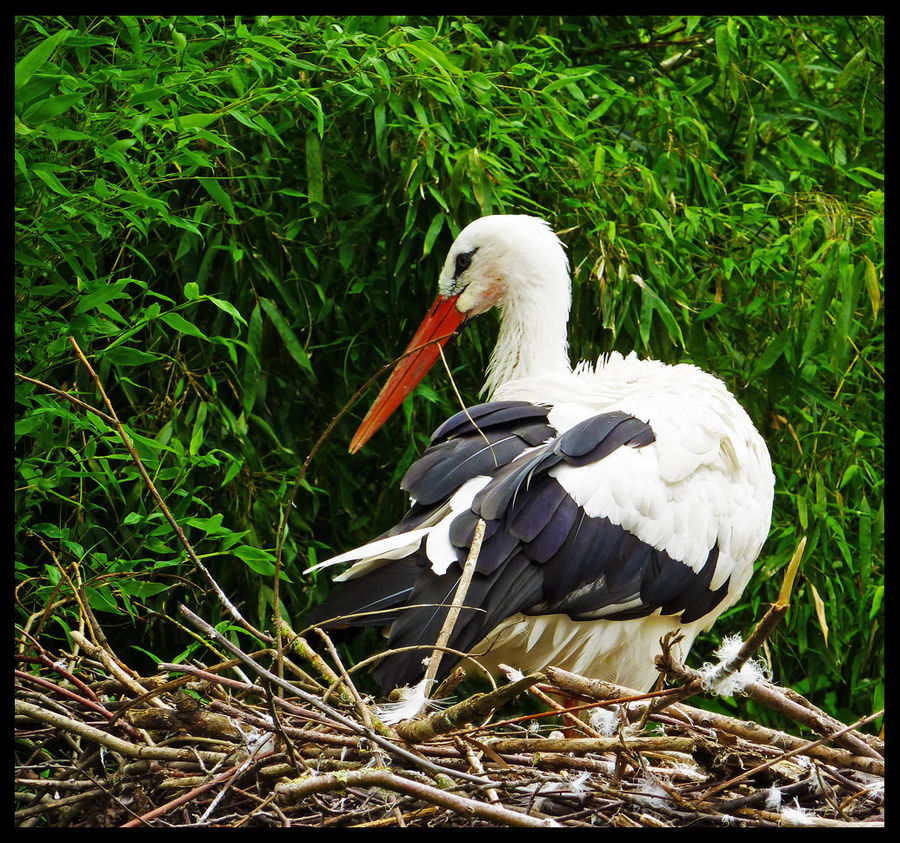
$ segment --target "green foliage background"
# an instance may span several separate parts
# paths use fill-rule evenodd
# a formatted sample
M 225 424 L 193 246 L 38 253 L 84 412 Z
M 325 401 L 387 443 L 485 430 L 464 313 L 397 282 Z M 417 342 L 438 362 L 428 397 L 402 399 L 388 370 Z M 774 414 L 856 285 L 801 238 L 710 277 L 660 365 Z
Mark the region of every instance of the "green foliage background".
M 15 371 L 103 404 L 66 338 L 73 336 L 91 360 L 152 477 L 203 560 L 252 621 L 263 625 L 271 611 L 275 533 L 297 470 L 328 423 L 365 380 L 400 352 L 432 297 L 440 265 L 456 232 L 481 213 L 524 212 L 546 216 L 567 244 L 576 285 L 570 339 L 573 358 L 593 358 L 612 349 L 698 364 L 722 377 L 748 410 L 769 444 L 778 480 L 772 531 L 744 599 L 694 650 L 702 660 L 725 631 L 748 631 L 777 593 L 783 570 L 802 535 L 809 538 L 790 616 L 768 643 L 774 678 L 849 720 L 883 705 L 883 482 L 884 20 L 879 18 L 683 17 L 218 18 L 119 16 L 15 19 Z M 44 389 L 15 380 L 16 612 L 22 625 L 48 611 L 42 637 L 62 642 L 78 615 L 72 589 L 79 584 L 124 658 L 175 658 L 188 645 L 169 617 L 179 600 L 228 625 L 201 586 L 113 429 Z M 281 598 L 292 623 L 328 590 L 328 579 L 300 575 L 309 564 L 381 533 L 405 508 L 395 484 L 438 423 L 457 406 L 445 374 L 437 373 L 358 457 L 345 453 L 365 400 L 343 418 L 312 464 L 290 515 Z M 448 354 L 461 393 L 474 401 L 494 335 L 493 319 L 484 318 Z

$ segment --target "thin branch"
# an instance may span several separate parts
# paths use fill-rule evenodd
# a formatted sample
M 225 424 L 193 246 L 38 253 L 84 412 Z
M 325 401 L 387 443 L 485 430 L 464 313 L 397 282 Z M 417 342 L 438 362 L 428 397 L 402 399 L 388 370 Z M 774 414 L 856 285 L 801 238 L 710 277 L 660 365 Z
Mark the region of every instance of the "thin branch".
M 67 400 L 77 407 L 85 411 L 96 415 L 110 425 L 115 426 L 116 420 L 111 416 L 79 399 L 67 392 L 42 381 L 28 377 L 18 372 L 14 372 L 15 377 L 38 386 L 58 396 Z
M 412 743 L 424 743 L 439 735 L 455 730 L 459 727 L 483 718 L 545 678 L 542 674 L 533 674 L 485 694 L 476 694 L 459 703 L 444 710 L 435 712 L 425 718 L 417 720 L 405 720 L 397 725 L 397 733 L 406 741 Z
M 424 685 L 426 696 L 437 675 L 444 650 L 447 646 L 457 620 L 464 603 L 477 563 L 486 527 L 485 521 L 479 517 L 464 567 L 451 605 L 435 644 L 435 648 L 430 658 L 424 678 Z
M 112 735 L 102 730 L 58 713 L 49 711 L 26 701 L 16 699 L 15 704 L 15 713 L 29 717 L 37 721 L 80 736 L 127 757 L 133 758 L 175 761 L 195 761 L 200 758 L 209 763 L 218 763 L 226 757 L 226 753 L 173 748 L 169 747 L 139 745 Z
M 559 827 L 559 823 L 551 818 L 538 818 L 501 806 L 478 801 L 395 774 L 387 770 L 363 770 L 344 773 L 329 773 L 312 776 L 295 781 L 276 785 L 276 792 L 282 805 L 290 805 L 312 794 L 352 787 L 379 787 L 410 795 L 422 800 L 447 808 L 463 815 L 476 816 L 485 820 L 511 826 L 548 828 Z
M 117 415 L 103 387 L 97 374 L 73 337 L 68 337 L 69 341 L 82 363 L 86 368 L 94 381 L 109 412 L 108 416 L 92 409 L 91 411 L 102 417 L 115 428 L 126 447 L 142 478 L 154 499 L 168 521 L 195 567 L 205 578 L 225 608 L 239 624 L 249 631 L 265 640 L 270 640 L 246 621 L 220 588 L 218 584 L 201 562 L 155 486 Z M 84 403 L 58 390 L 52 390 L 58 394 L 62 395 L 80 406 L 88 407 Z
M 611 753 L 625 751 L 676 752 L 689 753 L 694 750 L 696 743 L 695 739 L 690 737 L 624 737 L 614 737 L 580 738 L 502 738 L 490 741 L 485 744 L 498 753 L 538 752 L 569 753 L 578 755 L 592 753 Z

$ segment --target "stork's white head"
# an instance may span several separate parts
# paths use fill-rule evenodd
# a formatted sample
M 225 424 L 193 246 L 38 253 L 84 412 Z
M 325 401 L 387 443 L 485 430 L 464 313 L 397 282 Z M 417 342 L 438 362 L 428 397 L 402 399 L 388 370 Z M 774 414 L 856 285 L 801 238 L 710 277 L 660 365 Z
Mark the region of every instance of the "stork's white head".
M 447 299 L 458 295 L 455 308 L 469 319 L 496 305 L 500 306 L 530 298 L 544 302 L 563 303 L 567 316 L 571 293 L 567 259 L 561 243 L 545 220 L 527 215 L 492 215 L 477 219 L 464 228 L 452 245 L 439 278 L 438 286 L 439 294 Z
M 500 332 L 488 369 L 485 389 L 489 395 L 502 384 L 514 379 L 569 370 L 566 333 L 571 296 L 568 262 L 562 245 L 545 220 L 525 215 L 498 215 L 482 217 L 468 225 L 454 241 L 438 280 L 439 295 L 350 443 L 350 452 L 355 452 L 376 432 L 436 361 L 442 345 L 457 334 L 464 323 L 496 305 L 502 312 Z

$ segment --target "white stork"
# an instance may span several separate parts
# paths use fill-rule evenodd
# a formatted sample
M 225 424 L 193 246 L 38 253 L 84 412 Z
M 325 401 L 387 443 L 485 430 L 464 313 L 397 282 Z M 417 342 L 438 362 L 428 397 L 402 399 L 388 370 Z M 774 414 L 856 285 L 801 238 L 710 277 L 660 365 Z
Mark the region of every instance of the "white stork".
M 421 649 L 387 656 L 373 672 L 383 691 L 422 679 L 428 644 L 435 644 L 456 588 L 479 517 L 487 523 L 474 577 L 448 645 L 492 670 L 505 663 L 527 672 L 553 665 L 644 691 L 654 683 L 661 636 L 674 629 L 682 630 L 681 656 L 743 592 L 769 529 L 775 482 L 766 445 L 746 413 L 720 380 L 689 364 L 670 365 L 615 353 L 571 367 L 567 352 L 567 326 L 571 296 L 567 257 L 558 239 L 544 220 L 520 215 L 485 216 L 468 225 L 454 242 L 439 278 L 439 295 L 406 351 L 420 348 L 399 363 L 353 438 L 351 453 L 362 447 L 431 367 L 444 343 L 470 319 L 496 305 L 501 311 L 499 336 L 489 364 L 485 389 L 489 401 L 453 416 L 434 433 L 429 447 L 400 483 L 413 502 L 406 516 L 382 537 L 321 564 L 356 563 L 335 579 L 344 582 L 306 621 L 324 626 L 386 626 L 390 648 L 423 645 Z M 460 660 L 444 655 L 439 679 Z

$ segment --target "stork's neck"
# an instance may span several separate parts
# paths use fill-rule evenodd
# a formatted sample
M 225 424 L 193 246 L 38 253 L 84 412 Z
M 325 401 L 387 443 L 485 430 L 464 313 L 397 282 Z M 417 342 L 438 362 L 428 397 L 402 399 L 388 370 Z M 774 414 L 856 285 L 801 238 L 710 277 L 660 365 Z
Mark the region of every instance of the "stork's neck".
M 568 273 L 562 272 L 550 282 L 546 277 L 537 282 L 529 279 L 522 279 L 509 284 L 509 293 L 500 304 L 501 316 L 498 339 L 491 357 L 483 390 L 489 398 L 500 386 L 517 379 L 571 372 L 571 366 L 568 355 L 567 331 L 571 294 Z

